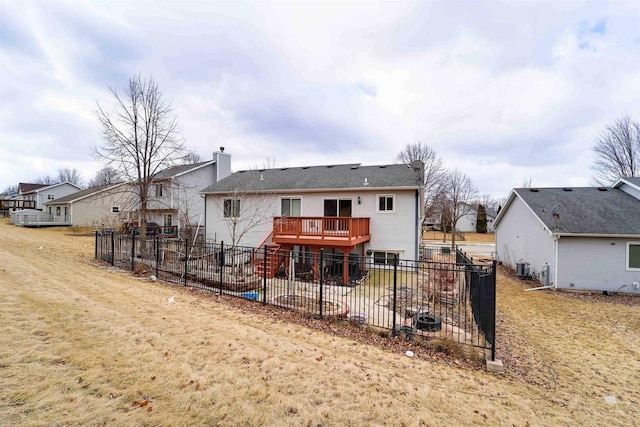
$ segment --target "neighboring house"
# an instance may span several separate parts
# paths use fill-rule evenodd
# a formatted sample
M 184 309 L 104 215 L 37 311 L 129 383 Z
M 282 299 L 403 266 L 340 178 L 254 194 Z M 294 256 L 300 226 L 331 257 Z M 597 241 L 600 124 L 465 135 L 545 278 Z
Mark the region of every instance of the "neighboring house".
M 198 190 L 214 183 L 230 174 L 230 156 L 222 151 L 215 153 L 212 160 L 195 164 L 175 166 L 161 171 L 154 176 L 150 190 L 150 195 L 147 206 L 147 221 L 154 222 L 164 227 L 181 230 L 188 226 L 195 227 L 200 223 L 204 228 L 204 200 Z M 105 186 L 95 187 L 72 194 L 60 199 L 56 198 L 46 203 L 46 212 L 52 215 L 56 222 L 66 222 L 74 226 L 97 226 L 118 227 L 128 223 L 139 224 L 139 201 L 133 184 L 129 182 Z
M 466 215 L 462 216 L 458 221 L 456 227 L 457 231 L 462 232 L 471 232 L 475 233 L 477 230 L 477 226 L 478 204 L 468 207 L 469 211 Z M 493 208 L 485 207 L 486 216 L 487 224 L 487 233 L 492 233 L 496 231 L 493 225 L 496 216 L 496 212 Z
M 349 254 L 368 255 L 374 263 L 391 264 L 395 254 L 402 259 L 418 260 L 419 226 L 423 205 L 421 173 L 406 165 L 362 166 L 358 164 L 337 165 L 282 168 L 240 171 L 201 191 L 205 195 L 206 215 L 206 237 L 227 244 L 257 247 L 267 244 L 298 251 L 318 252 L 322 248 L 328 253 L 348 259 Z
M 150 196 L 147 207 L 147 220 L 155 222 L 163 226 L 178 226 L 180 230 L 188 227 L 195 228 L 199 225 L 204 228 L 205 203 L 200 190 L 217 182 L 231 174 L 231 156 L 222 149 L 219 153 L 215 151 L 213 160 L 189 165 L 181 165 L 165 169 L 154 176 Z M 130 220 L 137 220 L 137 212 L 133 211 Z
M 538 278 L 547 286 L 564 289 L 640 293 L 640 178 L 622 178 L 611 187 L 561 188 L 513 188 L 505 205 L 495 219 L 497 260 L 516 268 L 517 273 Z
M 120 183 L 93 187 L 56 199 L 45 204 L 45 211 L 52 216 L 54 222 L 82 227 L 97 226 L 114 227 L 123 223 L 126 219 L 126 215 L 123 216 L 124 206 L 130 206 L 131 193 L 126 183 Z
M 39 184 L 29 184 L 19 183 L 19 199 L 36 203 L 32 207 L 38 210 L 43 210 L 46 203 L 81 190 L 80 186 L 66 182 L 46 186 L 42 186 Z

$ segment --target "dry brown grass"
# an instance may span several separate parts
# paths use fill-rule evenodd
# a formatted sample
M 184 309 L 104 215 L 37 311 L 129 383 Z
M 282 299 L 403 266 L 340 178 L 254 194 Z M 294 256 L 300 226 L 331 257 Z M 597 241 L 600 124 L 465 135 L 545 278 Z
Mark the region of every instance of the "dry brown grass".
M 502 376 L 414 358 L 231 307 L 215 297 L 201 298 L 195 293 L 92 264 L 93 240 L 90 236 L 70 236 L 66 229 L 23 229 L 0 222 L 0 408 L 3 425 L 334 425 L 338 426 L 361 425 L 631 425 L 639 420 L 640 307 L 567 298 L 551 293 L 524 293 L 521 283 L 503 276 L 499 283 L 499 356 L 506 361 L 506 374 Z M 616 395 L 618 405 L 606 405 L 603 395 Z
M 477 243 L 495 243 L 495 233 L 464 233 L 464 240 L 462 240 L 458 237 L 456 237 L 456 242 Z M 424 231 L 423 234 L 423 240 L 428 241 L 441 242 L 442 244 L 444 235 L 441 231 Z M 445 240 L 447 242 L 451 242 L 451 233 L 447 233 Z

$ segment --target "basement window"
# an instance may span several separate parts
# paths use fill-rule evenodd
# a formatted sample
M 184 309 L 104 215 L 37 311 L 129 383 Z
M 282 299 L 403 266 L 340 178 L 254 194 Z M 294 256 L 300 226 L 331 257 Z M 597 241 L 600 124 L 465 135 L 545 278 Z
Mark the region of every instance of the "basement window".
M 120 211 L 120 207 L 118 206 L 112 206 L 111 210 L 113 214 L 114 213 L 119 213 Z
M 640 271 L 640 241 L 629 241 L 626 245 L 626 271 Z
M 394 256 L 399 254 L 398 252 L 384 251 L 373 251 L 373 260 L 374 264 L 381 265 L 388 265 L 392 266 L 394 262 Z

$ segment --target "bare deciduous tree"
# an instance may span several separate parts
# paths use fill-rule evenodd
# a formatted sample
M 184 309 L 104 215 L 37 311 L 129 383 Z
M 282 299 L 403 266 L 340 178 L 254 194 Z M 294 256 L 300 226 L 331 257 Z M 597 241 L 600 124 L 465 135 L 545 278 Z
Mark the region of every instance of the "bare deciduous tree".
M 444 203 L 448 205 L 449 219 L 452 231 L 452 249 L 455 249 L 456 227 L 459 220 L 473 210 L 473 202 L 477 197 L 477 191 L 470 178 L 458 170 L 454 170 L 447 173 L 445 179 L 446 183 L 444 191 Z
M 17 193 L 18 189 L 18 185 L 13 184 L 15 185 L 10 185 L 5 188 L 0 194 L 6 194 Z
M 141 228 L 141 237 L 146 238 L 147 205 L 154 175 L 161 170 L 181 162 L 187 153 L 182 139 L 179 135 L 177 120 L 172 110 L 171 103 L 164 100 L 164 94 L 152 78 L 142 78 L 138 75 L 131 78 L 121 94 L 114 88 L 110 88 L 114 103 L 111 111 L 104 108 L 98 103 L 96 114 L 100 124 L 103 138 L 103 145 L 93 147 L 93 152 L 96 157 L 105 161 L 108 166 L 112 166 L 123 178 L 131 182 L 142 221 Z
M 96 174 L 94 178 L 89 181 L 89 186 L 92 187 L 98 186 L 115 184 L 121 181 L 120 177 L 117 171 L 113 167 L 107 166 L 99 170 Z
M 47 176 L 43 176 L 36 178 L 33 182 L 34 184 L 51 185 L 57 184 L 59 180 L 49 175 L 45 175 Z
M 271 169 L 276 167 L 276 160 L 275 156 L 271 157 L 266 157 L 262 164 L 255 164 L 250 167 L 251 170 Z
M 410 164 L 416 160 L 420 160 L 424 166 L 424 213 L 426 218 L 432 215 L 442 192 L 445 173 L 441 160 L 433 149 L 426 144 L 420 142 L 412 144 L 407 144 L 403 150 L 397 155 L 395 161 L 398 163 Z
M 82 177 L 77 169 L 61 168 L 58 172 L 57 178 L 58 182 L 68 182 L 77 186 L 82 187 Z
M 197 153 L 192 151 L 183 156 L 182 161 L 183 164 L 191 165 L 196 164 L 202 162 L 202 157 Z
M 258 193 L 250 191 L 244 191 L 240 189 L 236 189 L 228 193 L 225 197 L 217 198 L 219 206 L 223 214 L 224 220 L 228 228 L 231 241 L 232 249 L 240 245 L 246 235 L 251 231 L 266 224 L 270 224 L 273 220 L 273 216 L 270 207 L 275 203 L 275 196 L 270 193 Z
M 605 130 L 601 132 L 593 148 L 596 155 L 596 159 L 591 167 L 595 173 L 594 182 L 600 185 L 610 185 L 617 179 L 623 177 L 636 177 L 640 176 L 640 122 L 636 121 L 628 114 L 616 120 L 613 124 L 607 126 Z

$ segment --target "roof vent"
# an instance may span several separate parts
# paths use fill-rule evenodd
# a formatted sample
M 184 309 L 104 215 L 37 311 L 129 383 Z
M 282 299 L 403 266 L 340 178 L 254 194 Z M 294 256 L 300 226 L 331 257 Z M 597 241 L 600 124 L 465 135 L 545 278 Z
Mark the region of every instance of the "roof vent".
M 301 168 L 304 170 L 309 169 L 309 166 L 305 166 Z
M 381 168 L 386 168 L 386 165 L 380 165 L 382 166 L 378 166 Z
M 530 188 L 530 191 L 533 192 L 537 192 L 540 191 L 536 188 Z
M 284 167 L 284 168 L 279 169 L 282 171 L 288 170 L 287 169 L 289 168 Z
M 261 174 L 260 179 L 262 182 L 264 179 L 264 178 L 263 174 Z
M 572 188 L 566 187 L 565 188 L 564 186 L 563 191 L 567 192 L 571 192 L 572 190 Z
M 334 167 L 332 166 L 334 165 L 328 165 L 325 167 L 330 168 Z
M 355 169 L 354 170 L 359 168 L 359 165 L 353 165 L 352 164 L 351 169 Z
M 607 188 L 605 187 L 598 187 L 598 191 L 607 191 Z
M 366 186 L 370 185 L 369 184 L 367 177 L 366 179 L 365 177 L 363 185 Z

